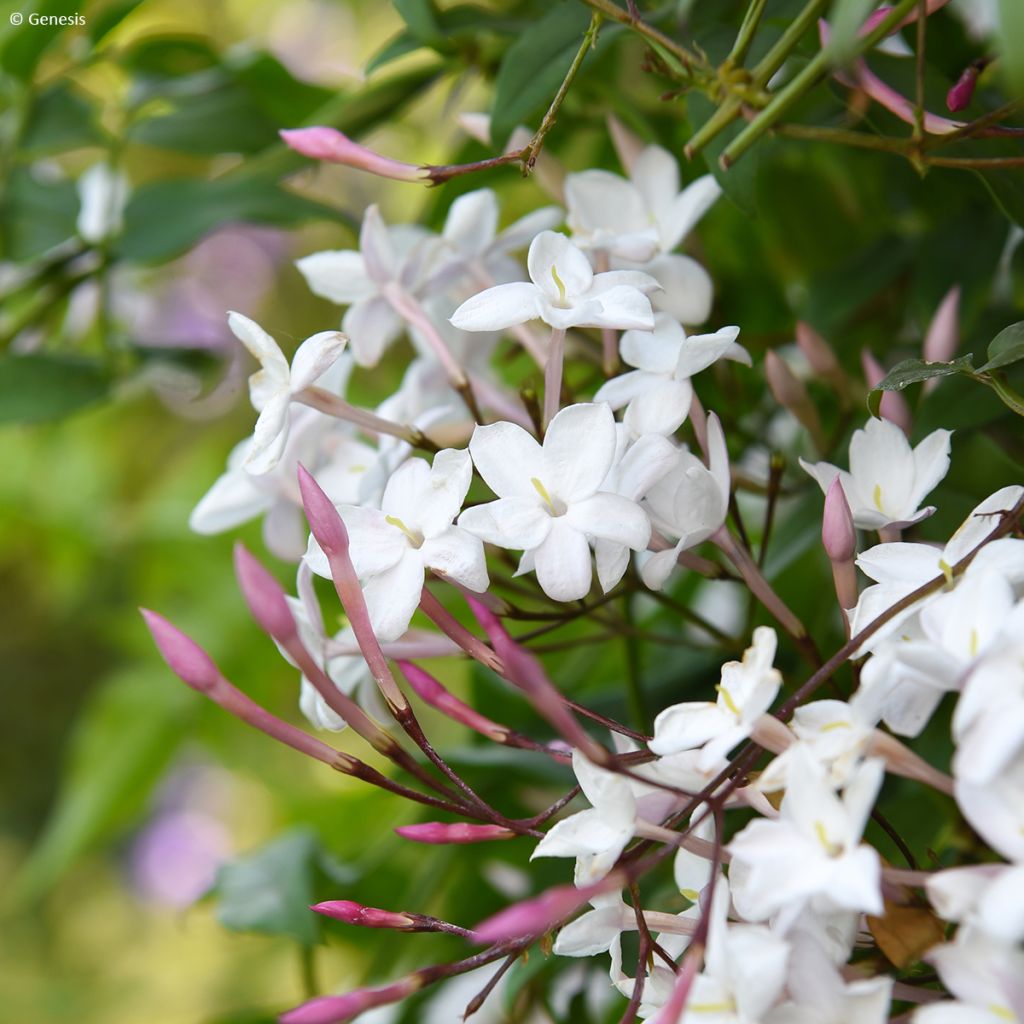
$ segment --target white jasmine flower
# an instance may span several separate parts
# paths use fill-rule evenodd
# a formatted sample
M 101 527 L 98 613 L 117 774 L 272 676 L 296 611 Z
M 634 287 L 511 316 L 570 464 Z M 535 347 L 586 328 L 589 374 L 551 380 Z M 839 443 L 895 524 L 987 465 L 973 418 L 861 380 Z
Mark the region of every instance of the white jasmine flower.
M 375 204 L 365 211 L 360 234 L 360 249 L 326 251 L 312 254 L 297 261 L 296 265 L 314 293 L 336 303 L 349 306 L 342 320 L 342 329 L 352 337 L 352 350 L 358 366 L 376 366 L 385 350 L 404 330 L 404 322 L 389 300 L 388 291 L 396 289 L 413 294 L 421 289 L 437 258 L 439 240 L 423 229 L 410 225 L 386 226 Z
M 254 431 L 253 440 L 243 463 L 244 469 L 255 475 L 266 473 L 278 463 L 287 443 L 290 423 L 289 414 L 292 397 L 312 385 L 328 371 L 343 353 L 347 340 L 344 334 L 334 331 L 321 332 L 306 339 L 297 349 L 290 365 L 273 338 L 252 320 L 236 312 L 229 312 L 228 319 L 230 329 L 260 363 L 261 368 L 249 378 L 250 399 L 259 416 Z
M 784 931 L 806 905 L 819 910 L 845 909 L 880 914 L 883 908 L 880 887 L 880 863 L 876 850 L 859 842 L 885 773 L 880 759 L 867 759 L 854 771 L 840 798 L 826 781 L 822 767 L 799 745 L 788 775 L 788 785 L 777 820 L 755 819 L 734 838 L 729 846 L 733 859 L 731 878 L 735 906 L 744 918 L 758 922 L 780 912 L 778 926 Z
M 887 420 L 871 418 L 862 430 L 855 431 L 849 449 L 850 471 L 846 472 L 826 462 L 812 464 L 800 459 L 801 466 L 815 478 L 825 494 L 835 477 L 839 477 L 857 527 L 872 530 L 888 527 L 902 528 L 930 516 L 935 511 L 934 506 L 920 508 L 923 498 L 942 480 L 949 468 L 950 431 L 936 430 L 912 450 L 901 428 Z
M 756 722 L 771 706 L 781 685 L 781 675 L 772 665 L 778 640 L 773 628 L 762 626 L 754 630 L 752 646 L 745 651 L 742 662 L 729 662 L 722 667 L 717 702 L 685 702 L 665 709 L 656 718 L 650 748 L 655 754 L 668 755 L 700 747 L 702 753 L 697 765 L 708 771 L 723 762 L 728 751 L 750 735 Z
M 124 174 L 105 163 L 97 163 L 85 170 L 78 179 L 77 184 L 80 206 L 76 224 L 76 229 L 83 240 L 92 244 L 98 244 L 120 233 L 123 225 L 123 214 L 130 191 L 130 185 Z
M 725 327 L 712 334 L 687 336 L 679 322 L 667 314 L 657 313 L 653 331 L 626 331 L 620 340 L 620 354 L 624 362 L 636 369 L 607 381 L 595 394 L 595 401 L 606 401 L 616 410 L 626 405 L 624 421 L 634 435 L 674 433 L 687 418 L 692 402 L 693 390 L 690 378 L 723 357 L 751 365 L 750 355 L 736 342 L 739 327 Z
M 551 420 L 542 445 L 522 428 L 506 421 L 477 427 L 468 446 L 477 470 L 499 500 L 465 510 L 458 524 L 486 542 L 525 552 L 520 571 L 535 569 L 539 583 L 549 597 L 562 601 L 579 600 L 589 592 L 592 575 L 589 539 L 605 539 L 638 551 L 646 547 L 650 534 L 650 522 L 639 505 L 623 496 L 599 490 L 612 465 L 616 447 L 615 423 L 608 405 L 578 404 L 562 410 Z
M 453 524 L 471 481 L 472 469 L 468 452 L 447 449 L 435 454 L 432 466 L 419 457 L 404 462 L 388 480 L 379 509 L 341 504 L 338 508 L 348 530 L 352 562 L 361 583 L 374 631 L 381 642 L 396 640 L 405 632 L 420 599 L 427 568 L 480 593 L 489 584 L 482 544 L 475 536 Z M 313 536 L 305 557 L 315 573 L 328 578 L 330 574 L 327 560 Z
M 528 252 L 529 282 L 514 282 L 497 285 L 475 295 L 462 304 L 451 317 L 452 324 L 461 330 L 478 331 L 500 330 L 540 318 L 554 328 L 563 330 L 572 327 L 636 328 L 650 330 L 654 322 L 650 302 L 645 293 L 659 286 L 648 274 L 634 271 L 607 272 L 595 275 L 586 256 L 563 235 L 545 230 L 535 237 Z
M 964 923 L 998 941 L 1014 945 L 1024 939 L 1024 865 L 979 864 L 950 869 L 929 875 L 925 885 L 929 899 L 936 911 L 944 920 Z
M 1020 753 L 996 778 L 981 784 L 958 777 L 955 781 L 954 794 L 961 812 L 974 830 L 1000 855 L 1017 863 L 1024 863 L 1024 753 Z

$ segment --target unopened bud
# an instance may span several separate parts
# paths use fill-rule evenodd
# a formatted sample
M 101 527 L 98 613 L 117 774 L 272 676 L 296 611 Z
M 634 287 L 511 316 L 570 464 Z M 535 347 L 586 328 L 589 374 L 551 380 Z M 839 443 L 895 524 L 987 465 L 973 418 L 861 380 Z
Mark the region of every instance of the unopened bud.
M 582 889 L 572 886 L 564 885 L 551 888 L 536 898 L 518 903 L 501 911 L 482 922 L 472 931 L 478 944 L 493 944 L 533 936 L 539 936 L 559 923 L 588 901 L 601 886 L 592 886 Z
M 428 172 L 419 166 L 387 158 L 355 142 L 336 129 L 324 125 L 305 128 L 280 130 L 279 134 L 285 143 L 293 150 L 312 159 L 344 165 L 367 171 L 378 176 L 395 180 L 426 183 Z
M 879 411 L 881 418 L 893 423 L 909 435 L 912 423 L 911 411 L 904 397 L 895 391 L 884 391 L 880 400 Z M 861 354 L 862 369 L 869 389 L 873 389 L 886 377 L 886 372 L 866 347 Z
M 959 343 L 959 308 L 961 289 L 958 285 L 951 288 L 943 298 L 929 326 L 924 340 L 922 354 L 926 362 L 948 362 L 954 357 Z M 925 382 L 926 386 L 930 383 L 937 383 L 937 378 Z
M 315 912 L 349 924 L 372 928 L 410 930 L 415 923 L 413 918 L 403 914 L 370 907 L 348 900 L 319 902 L 309 908 Z
M 805 387 L 781 357 L 770 349 L 765 355 L 765 371 L 769 387 L 775 399 L 795 417 L 808 431 L 817 446 L 822 449 L 822 436 L 820 419 L 817 411 Z
M 441 683 L 420 667 L 410 662 L 400 660 L 399 667 L 413 689 L 426 703 L 445 714 L 453 720 L 499 742 L 503 742 L 509 731 L 481 714 L 448 691 Z
M 198 644 L 160 615 L 142 607 L 140 611 L 158 649 L 172 671 L 189 686 L 201 692 L 206 692 L 215 686 L 220 677 L 220 673 L 212 659 Z
M 971 103 L 977 82 L 979 71 L 976 65 L 972 64 L 965 69 L 956 83 L 948 91 L 946 101 L 948 110 L 955 113 L 964 109 Z
M 410 975 L 398 982 L 379 988 L 363 988 L 338 996 L 323 996 L 317 997 L 281 1015 L 279 1019 L 280 1024 L 346 1024 L 370 1009 L 398 1002 L 412 995 L 421 987 L 422 983 L 417 975 Z
M 836 476 L 829 487 L 825 497 L 822 528 L 822 542 L 829 559 L 834 562 L 846 562 L 852 560 L 856 554 L 856 534 L 851 509 L 839 476 Z
M 395 832 L 404 838 L 417 842 L 428 844 L 466 844 L 486 841 L 514 838 L 515 832 L 500 826 L 484 824 L 428 822 L 412 825 L 396 827 Z
M 795 330 L 795 336 L 797 344 L 815 374 L 829 381 L 838 388 L 845 386 L 846 377 L 831 347 L 825 339 L 807 323 L 798 320 Z
M 234 562 L 237 580 L 253 616 L 262 629 L 272 637 L 282 642 L 291 636 L 296 630 L 295 620 L 289 607 L 282 587 L 266 568 L 247 549 L 240 540 L 234 547 Z
M 303 465 L 299 464 L 297 472 L 300 492 L 304 509 L 311 531 L 323 550 L 329 556 L 336 551 L 347 551 L 349 544 L 348 534 L 343 521 L 336 507 L 314 478 Z

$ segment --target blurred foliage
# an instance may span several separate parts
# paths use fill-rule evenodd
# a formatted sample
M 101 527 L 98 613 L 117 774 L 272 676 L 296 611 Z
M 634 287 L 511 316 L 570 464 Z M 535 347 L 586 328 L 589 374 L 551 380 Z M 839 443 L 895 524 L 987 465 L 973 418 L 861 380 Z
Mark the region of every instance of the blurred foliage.
M 401 842 L 390 830 L 410 820 L 410 808 L 272 748 L 172 681 L 154 656 L 134 608 L 154 605 L 203 641 L 228 674 L 277 713 L 295 719 L 295 675 L 249 621 L 229 571 L 231 539 L 190 536 L 187 516 L 249 425 L 230 340 L 154 342 L 127 300 L 157 298 L 167 319 L 183 300 L 172 287 L 202 276 L 187 254 L 202 240 L 241 223 L 276 229 L 273 271 L 259 297 L 225 273 L 251 249 L 236 235 L 212 283 L 220 309 L 243 306 L 289 343 L 336 322 L 337 309 L 306 294 L 286 257 L 349 245 L 364 206 L 379 200 L 390 219 L 412 218 L 437 228 L 456 195 L 487 184 L 500 190 L 509 218 L 542 202 L 537 187 L 513 166 L 430 190 L 383 184 L 344 168 L 312 168 L 277 141 L 277 129 L 322 122 L 417 163 L 465 162 L 495 155 L 455 127 L 453 112 L 489 108 L 495 144 L 545 112 L 590 20 L 577 0 L 495 0 L 489 4 L 178 0 L 37 0 L 10 11 L 84 15 L 87 24 L 58 30 L 0 20 L 0 604 L 2 681 L 0 863 L 12 873 L 5 894 L 0 1004 L 12 1020 L 114 1024 L 265 1021 L 300 996 L 314 955 L 321 988 L 354 984 L 460 952 L 451 937 L 358 933 L 304 912 L 311 900 L 349 897 L 473 924 L 517 889 L 529 852 L 521 843 L 436 850 Z M 738 323 L 754 356 L 791 344 L 797 318 L 822 331 L 853 378 L 865 347 L 893 370 L 888 387 L 920 380 L 920 340 L 941 298 L 954 284 L 962 287 L 960 367 L 994 368 L 1010 392 L 1022 388 L 1019 325 L 1024 299 L 1024 254 L 1012 244 L 1024 219 L 1024 186 L 1019 169 L 930 167 L 923 176 L 900 154 L 777 135 L 765 138 L 726 173 L 717 159 L 743 126 L 734 122 L 682 170 L 687 179 L 712 170 L 727 191 L 691 243 L 717 284 L 712 324 Z M 700 91 L 681 92 L 678 67 L 627 27 L 605 23 L 544 144 L 569 170 L 616 166 L 604 119 L 613 113 L 638 134 L 678 153 L 716 108 Z M 938 426 L 955 427 L 953 466 L 921 538 L 944 538 L 982 494 L 1021 479 L 1024 456 L 1019 420 L 990 390 L 950 369 L 934 390 L 909 388 L 917 438 Z M 216 807 L 240 858 L 222 870 L 212 897 L 182 915 L 145 899 L 132 873 L 141 840 L 186 768 L 217 769 L 227 794 Z M 841 640 L 819 544 L 821 494 L 791 465 L 763 556 L 768 576 L 827 651 Z M 485 745 L 424 711 L 445 756 L 508 815 L 532 813 L 560 791 L 567 777 L 545 761 Z M 633 610 L 660 644 L 646 648 L 640 668 L 651 708 L 708 690 L 721 659 L 737 655 L 741 641 L 720 647 L 647 598 Z M 576 622 L 537 640 L 559 685 L 600 712 L 625 717 L 626 645 L 609 645 L 600 624 Z M 790 418 L 769 405 L 761 372 L 715 367 L 701 395 L 735 424 L 733 455 L 753 444 L 812 452 Z M 695 40 L 712 61 L 725 61 L 746 5 L 722 2 L 642 4 L 644 15 L 672 38 Z M 907 138 L 912 129 L 829 79 L 799 101 L 794 122 Z M 905 838 L 916 856 L 973 842 L 954 827 L 951 804 L 894 782 L 881 809 L 908 826 Z M 936 112 L 965 65 L 986 52 L 949 9 L 928 21 L 925 104 Z M 121 227 L 98 243 L 80 237 L 77 179 L 96 162 L 118 167 L 132 183 Z M 531 733 L 537 726 L 529 707 L 488 672 L 443 666 L 446 682 L 497 720 Z M 733 590 L 685 576 L 669 596 L 698 609 L 730 637 L 745 637 L 757 616 Z M 549 998 L 551 976 L 571 966 L 537 955 L 511 972 L 506 1007 Z M 1010 52 L 982 78 L 967 118 L 999 108 L 1020 80 L 1021 53 Z M 839 452 L 865 415 L 811 380 L 828 439 Z M 763 59 L 803 4 L 774 0 L 754 38 L 747 65 Z M 914 61 L 871 54 L 871 67 L 911 96 Z M 369 403 L 398 383 L 394 365 L 356 379 L 355 390 Z M 206 420 L 165 386 L 183 376 L 223 417 Z M 756 549 L 762 543 L 763 495 L 743 490 L 738 497 Z M 920 742 L 927 757 L 949 759 L 948 725 L 938 715 Z M 529 867 L 533 887 L 565 880 L 564 864 L 543 861 Z M 808 32 L 790 57 L 790 75 L 811 61 L 818 41 Z M 793 655 L 781 659 L 790 689 L 806 672 Z M 1018 141 L 985 144 L 985 153 L 1020 154 Z M 900 855 L 880 832 L 878 845 L 895 863 Z M 1003 0 L 1008 25 L 1020 17 L 1014 0 Z M 359 757 L 379 763 L 358 741 L 345 737 Z M 573 1023 L 595 1019 L 574 1003 Z M 402 1019 L 422 1019 L 415 1000 Z

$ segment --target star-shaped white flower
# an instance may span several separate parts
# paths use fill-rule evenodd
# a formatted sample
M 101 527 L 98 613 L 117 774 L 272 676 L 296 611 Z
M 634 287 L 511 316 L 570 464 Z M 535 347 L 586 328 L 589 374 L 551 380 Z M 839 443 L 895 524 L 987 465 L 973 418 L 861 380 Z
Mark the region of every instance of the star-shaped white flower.
M 653 433 L 666 435 L 674 433 L 685 420 L 690 410 L 693 394 L 691 378 L 720 359 L 725 358 L 751 365 L 750 355 L 737 341 L 739 327 L 725 327 L 712 334 L 687 336 L 679 322 L 667 314 L 657 313 L 653 331 L 626 331 L 620 341 L 620 354 L 624 362 L 637 369 L 606 381 L 595 395 L 595 401 L 606 401 L 616 410 L 626 405 L 624 422 L 635 436 Z
M 750 735 L 756 722 L 771 706 L 781 685 L 781 675 L 772 665 L 778 640 L 773 628 L 762 626 L 754 630 L 752 646 L 745 651 L 742 662 L 729 662 L 722 666 L 717 702 L 686 702 L 671 706 L 660 713 L 655 720 L 654 735 L 648 746 L 655 754 L 668 755 L 702 747 L 699 767 L 708 771 L 723 762 L 728 751 Z
M 946 870 L 929 875 L 925 887 L 929 899 L 938 914 L 946 921 L 961 922 L 1000 942 L 1014 944 L 1024 940 L 1024 864 L 1011 865 L 997 864 L 976 864 Z
M 397 640 L 406 630 L 420 600 L 426 568 L 451 579 L 476 592 L 483 592 L 489 584 L 481 541 L 467 531 L 453 524 L 472 479 L 472 468 L 468 452 L 448 448 L 435 455 L 432 466 L 419 457 L 407 460 L 392 474 L 385 488 L 380 509 L 348 505 L 338 507 L 349 533 L 351 560 L 361 583 L 374 632 L 382 643 Z M 315 573 L 330 578 L 329 562 L 312 536 L 305 557 Z
M 650 536 L 650 522 L 640 506 L 626 497 L 599 490 L 612 465 L 616 449 L 616 427 L 608 405 L 580 404 L 561 410 L 550 423 L 542 445 L 519 425 L 502 422 L 477 427 L 468 446 L 477 470 L 499 500 L 465 510 L 458 524 L 486 542 L 525 552 L 520 572 L 532 568 L 546 594 L 555 600 L 568 601 L 583 598 L 591 587 L 592 571 L 589 541 L 604 539 L 637 550 L 645 549 Z
M 930 516 L 935 510 L 934 506 L 920 507 L 923 499 L 944 478 L 949 467 L 950 431 L 937 429 L 912 449 L 902 430 L 887 420 L 871 418 L 862 430 L 855 431 L 849 447 L 850 472 L 846 472 L 826 462 L 812 464 L 801 459 L 800 464 L 819 484 L 826 495 L 834 478 L 839 477 L 857 528 L 875 530 L 889 526 L 901 528 Z
M 654 323 L 650 300 L 645 293 L 660 287 L 648 274 L 636 271 L 614 271 L 595 275 L 586 256 L 563 235 L 543 230 L 531 243 L 527 259 L 530 281 L 499 284 L 475 295 L 462 304 L 451 317 L 451 323 L 462 330 L 475 331 L 499 330 L 540 318 L 554 328 L 589 327 L 650 330 Z
M 289 413 L 292 397 L 313 384 L 329 370 L 344 351 L 348 337 L 337 331 L 320 332 L 305 340 L 297 349 L 290 365 L 273 338 L 252 320 L 236 312 L 229 312 L 228 319 L 230 329 L 260 363 L 261 369 L 252 375 L 249 380 L 251 402 L 259 415 L 254 431 L 252 444 L 244 461 L 244 469 L 255 475 L 266 473 L 278 463 L 287 442 L 289 429 Z

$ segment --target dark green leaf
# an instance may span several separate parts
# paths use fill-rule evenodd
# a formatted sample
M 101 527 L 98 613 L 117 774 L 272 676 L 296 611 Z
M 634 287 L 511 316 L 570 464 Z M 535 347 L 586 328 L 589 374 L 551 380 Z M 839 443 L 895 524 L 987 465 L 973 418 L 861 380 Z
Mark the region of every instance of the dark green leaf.
M 97 364 L 79 359 L 41 353 L 17 356 L 8 354 L 0 356 L 0 423 L 33 423 L 64 416 L 104 397 L 110 386 L 109 376 Z
M 257 851 L 232 861 L 219 869 L 213 890 L 217 903 L 217 919 L 226 927 L 235 931 L 253 931 L 267 934 L 289 936 L 306 945 L 312 945 L 320 940 L 320 920 L 309 908 L 314 896 L 313 877 L 320 848 L 315 835 L 307 829 L 296 829 L 277 838 Z
M 230 64 L 230 72 L 235 80 L 246 88 L 255 104 L 279 127 L 289 127 L 302 122 L 336 94 L 333 90 L 312 85 L 298 80 L 277 59 L 264 52 L 248 55 L 244 59 Z
M 496 80 L 492 107 L 491 140 L 496 147 L 503 147 L 514 127 L 527 121 L 553 99 L 579 47 L 590 20 L 589 13 L 583 5 L 573 2 L 562 2 L 554 5 L 545 16 L 528 27 L 507 50 L 502 60 Z
M 412 34 L 423 45 L 433 47 L 439 42 L 443 40 L 443 36 L 435 7 L 431 0 L 394 0 L 394 6 Z
M 1024 359 L 1024 320 L 1009 326 L 999 333 L 989 345 L 987 351 L 988 361 L 978 371 L 989 371 L 1010 365 Z
M 96 125 L 94 108 L 66 83 L 59 83 L 40 94 L 30 108 L 21 142 L 22 147 L 29 153 L 39 154 L 73 149 L 102 142 L 102 136 Z
M 743 127 L 745 123 L 741 122 L 730 126 L 714 137 L 702 150 L 704 160 L 725 194 L 741 211 L 753 217 L 757 214 L 756 185 L 761 147 L 757 147 L 742 160 L 725 172 L 721 167 L 718 160 L 722 152 Z M 691 123 L 695 130 L 705 123 L 716 110 L 716 106 L 696 91 L 687 95 L 687 107 Z
M 177 78 L 219 66 L 219 56 L 202 36 L 181 35 L 146 37 L 127 49 L 120 57 L 120 61 L 127 69 L 143 75 L 161 78 Z
M 43 894 L 81 855 L 101 839 L 134 822 L 185 735 L 184 722 L 194 699 L 187 689 L 160 671 L 152 676 L 134 670 L 114 678 L 95 693 L 77 725 L 60 794 L 44 832 L 16 882 L 17 897 L 30 900 Z
M 902 391 L 911 384 L 923 382 L 930 379 L 973 372 L 972 357 L 967 355 L 950 362 L 928 362 L 918 359 L 905 360 L 894 366 L 870 393 L 868 399 L 868 406 L 873 416 L 878 414 L 883 391 Z
M 280 226 L 290 226 L 314 218 L 340 218 L 339 212 L 286 190 L 275 182 L 260 178 L 224 178 L 211 181 L 183 178 L 154 182 L 141 187 L 132 196 L 125 211 L 125 227 L 117 246 L 117 255 L 125 259 L 144 262 L 164 261 L 184 252 L 210 231 L 229 223 L 253 223 Z
M 1000 30 L 997 34 L 997 40 L 1002 42 L 1001 48 L 1004 66 L 1003 70 L 1010 95 L 1017 97 L 1024 97 L 1024 18 L 1024 5 L 1018 0 L 999 0 Z
M 90 13 L 87 31 L 90 41 L 94 44 L 100 41 L 122 23 L 125 18 L 140 6 L 142 0 L 116 0 L 95 13 Z
M 11 7 L 11 11 L 17 11 L 23 15 L 23 23 L 9 35 L 0 52 L 0 67 L 11 75 L 23 81 L 29 81 L 41 57 L 52 43 L 63 33 L 74 27 L 74 23 L 64 25 L 43 23 L 31 24 L 30 15 L 45 17 L 72 19 L 79 15 L 84 25 L 86 19 L 81 14 L 82 3 L 78 0 L 37 0 L 37 3 L 22 3 Z
M 1010 220 L 1020 226 L 1024 226 L 1024 176 L 1017 170 L 994 168 L 976 171 L 978 175 L 998 205 Z
M 379 68 L 421 48 L 423 43 L 409 31 L 405 30 L 394 37 L 379 50 L 368 62 L 364 71 L 368 75 Z
M 4 257 L 18 261 L 32 260 L 75 235 L 79 202 L 74 183 L 66 180 L 50 182 L 39 178 L 27 168 L 15 168 L 8 179 L 4 205 L 0 205 L 0 252 Z

